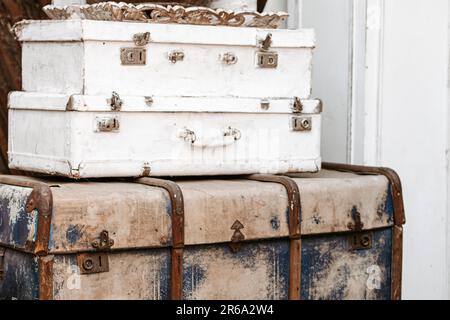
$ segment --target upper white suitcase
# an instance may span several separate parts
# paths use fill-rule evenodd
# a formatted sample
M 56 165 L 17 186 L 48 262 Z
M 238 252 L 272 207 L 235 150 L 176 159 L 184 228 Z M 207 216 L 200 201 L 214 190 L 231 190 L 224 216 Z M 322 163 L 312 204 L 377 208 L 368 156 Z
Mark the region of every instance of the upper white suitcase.
M 312 54 L 315 43 L 314 30 L 280 30 L 239 27 L 207 26 L 78 20 L 58 21 L 25 21 L 15 26 L 16 36 L 23 44 L 23 90 L 30 92 L 95 95 L 110 94 L 115 90 L 123 95 L 138 96 L 230 97 L 259 98 L 299 98 L 306 99 L 310 98 Z

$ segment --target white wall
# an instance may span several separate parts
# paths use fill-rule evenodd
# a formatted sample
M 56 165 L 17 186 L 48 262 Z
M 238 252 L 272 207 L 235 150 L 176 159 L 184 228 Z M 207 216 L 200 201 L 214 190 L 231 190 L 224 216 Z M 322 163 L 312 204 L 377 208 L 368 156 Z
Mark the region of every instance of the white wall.
M 313 63 L 313 74 L 312 97 L 322 99 L 324 105 L 322 143 L 322 155 L 327 161 L 346 162 L 349 158 L 349 117 L 351 105 L 351 99 L 350 88 L 352 79 L 351 74 L 352 40 L 351 36 L 352 0 L 303 0 L 303 11 L 302 24 L 304 28 L 314 28 L 316 32 L 316 39 L 317 43 Z
M 448 39 L 449 13 L 447 0 L 389 0 L 384 2 L 380 72 L 378 92 L 378 125 L 376 159 L 368 159 L 376 164 L 388 166 L 397 170 L 403 181 L 407 221 L 405 232 L 404 279 L 403 286 L 405 299 L 445 299 L 449 297 L 448 286 L 449 274 L 447 233 L 448 229 L 448 131 L 449 125 L 447 76 L 448 78 Z
M 450 137 L 448 103 L 450 93 L 448 85 L 449 65 L 449 5 L 447 0 L 303 0 L 303 26 L 316 28 L 318 43 L 314 65 L 313 93 L 324 100 L 325 111 L 324 116 L 323 152 L 324 159 L 330 161 L 343 161 L 371 165 L 381 165 L 391 167 L 399 172 L 403 183 L 407 222 L 405 229 L 404 252 L 403 299 L 449 299 L 449 257 L 449 170 L 448 149 Z

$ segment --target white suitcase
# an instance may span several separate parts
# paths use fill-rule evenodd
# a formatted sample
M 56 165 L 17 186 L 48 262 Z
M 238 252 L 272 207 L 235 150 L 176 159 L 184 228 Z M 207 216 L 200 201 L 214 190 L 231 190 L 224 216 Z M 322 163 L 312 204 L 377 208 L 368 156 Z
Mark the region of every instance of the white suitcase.
M 310 98 L 312 54 L 315 43 L 314 30 L 280 30 L 243 27 L 185 25 L 81 20 L 25 21 L 15 26 L 16 36 L 23 44 L 23 90 L 29 92 L 49 93 L 71 95 L 109 95 L 114 90 L 125 96 L 209 97 L 264 98 L 297 98 L 306 99 Z
M 321 102 L 316 100 L 280 99 L 191 97 L 143 96 L 101 96 L 50 94 L 16 92 L 9 95 L 9 165 L 11 169 L 18 169 L 77 178 L 106 177 L 212 175 L 267 173 L 281 173 L 319 170 L 321 162 L 320 153 Z

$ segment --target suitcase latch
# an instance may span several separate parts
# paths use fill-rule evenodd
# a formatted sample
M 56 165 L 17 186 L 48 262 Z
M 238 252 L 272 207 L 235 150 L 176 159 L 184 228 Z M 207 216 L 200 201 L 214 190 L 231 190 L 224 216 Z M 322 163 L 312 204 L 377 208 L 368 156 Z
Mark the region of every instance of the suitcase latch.
M 236 220 L 231 227 L 231 230 L 234 230 L 234 233 L 231 239 L 231 243 L 229 245 L 231 249 L 234 253 L 236 253 L 240 250 L 241 246 L 241 242 L 245 240 L 245 236 L 244 235 L 241 231 L 244 227 L 244 225 L 238 220 Z
M 4 272 L 5 274 L 4 265 L 4 260 L 6 249 L 4 248 L 0 248 L 0 281 L 3 281 L 4 279 Z
M 356 207 L 353 207 L 351 213 L 351 217 L 353 221 L 348 223 L 347 227 L 354 232 L 348 237 L 348 241 L 350 250 L 359 250 L 368 249 L 372 248 L 373 236 L 372 232 L 362 232 L 364 225 L 361 219 L 361 215 L 358 211 Z
M 136 46 L 144 46 L 148 45 L 151 39 L 151 35 L 150 32 L 147 32 L 143 33 L 138 33 L 133 36 L 133 40 Z
M 84 253 L 78 254 L 77 259 L 78 266 L 80 270 L 80 274 L 93 274 L 98 273 L 109 272 L 109 259 L 108 252 L 114 244 L 114 240 L 109 237 L 109 232 L 105 230 L 101 232 L 101 233 L 99 238 L 95 239 L 91 242 L 92 247 L 98 250 L 98 252 L 92 253 Z
M 269 51 L 272 44 L 272 34 L 269 33 L 266 37 L 265 39 L 260 41 L 260 50 L 256 55 L 256 63 L 257 67 L 262 68 L 277 68 L 278 64 L 278 53 L 273 51 Z
M 349 247 L 351 251 L 356 250 L 361 250 L 368 249 L 372 248 L 373 238 L 373 234 L 370 232 L 361 232 L 359 233 L 355 233 L 351 234 L 348 238 Z
M 112 111 L 121 111 L 123 104 L 123 100 L 122 100 L 117 92 L 112 92 L 111 98 L 106 100 L 110 106 Z
M 310 117 L 301 117 L 295 116 L 297 117 L 292 117 L 291 122 L 292 130 L 295 131 L 311 131 L 312 129 L 312 118 Z
M 96 120 L 96 132 L 115 132 L 119 131 L 120 127 L 119 117 L 115 116 L 111 116 L 107 117 L 106 116 L 104 117 L 97 117 Z
M 167 54 L 167 56 L 170 62 L 174 64 L 180 61 L 183 61 L 185 57 L 185 55 L 183 51 L 179 50 L 173 50 Z
M 131 47 L 129 48 L 121 48 L 121 52 L 120 54 L 121 60 L 121 64 L 124 65 L 146 65 L 147 50 L 145 48 L 137 47 Z

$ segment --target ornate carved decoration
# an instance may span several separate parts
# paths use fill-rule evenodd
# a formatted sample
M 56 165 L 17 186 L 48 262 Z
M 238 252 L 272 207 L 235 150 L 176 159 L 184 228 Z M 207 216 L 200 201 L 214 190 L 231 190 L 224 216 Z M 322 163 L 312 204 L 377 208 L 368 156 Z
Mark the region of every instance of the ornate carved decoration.
M 167 6 L 152 4 L 146 4 L 136 5 L 124 3 L 108 2 L 104 2 L 90 5 L 57 7 L 55 6 L 48 6 L 44 7 L 44 11 L 50 18 L 56 20 L 79 19 L 111 21 L 134 21 L 154 23 L 172 23 L 201 25 L 222 26 L 272 28 L 278 28 L 283 21 L 288 17 L 288 13 L 260 13 L 252 11 L 235 12 L 218 9 L 216 10 L 204 7 L 190 7 L 186 8 L 178 5 L 173 6 L 169 5 Z

